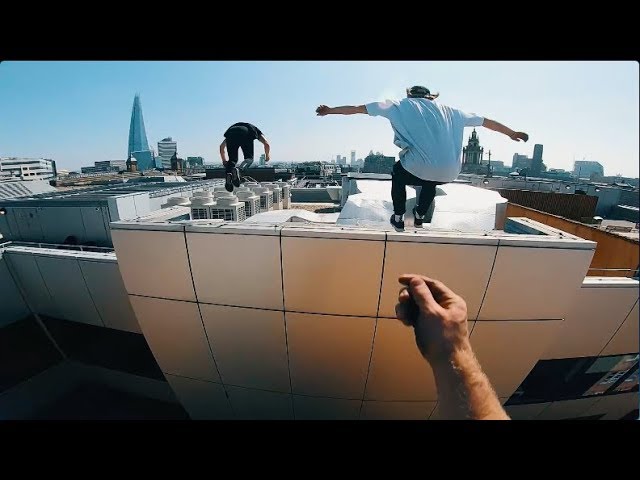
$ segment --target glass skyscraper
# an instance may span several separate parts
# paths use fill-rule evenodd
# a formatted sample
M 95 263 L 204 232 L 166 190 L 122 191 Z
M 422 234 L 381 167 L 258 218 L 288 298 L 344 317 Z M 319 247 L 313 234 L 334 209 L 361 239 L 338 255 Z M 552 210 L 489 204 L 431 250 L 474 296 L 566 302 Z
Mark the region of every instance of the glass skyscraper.
M 141 171 L 155 168 L 155 162 L 153 154 L 149 147 L 145 129 L 142 111 L 139 94 L 136 94 L 134 98 L 130 125 L 128 145 L 128 151 L 127 158 L 133 157 L 137 160 L 138 170 Z

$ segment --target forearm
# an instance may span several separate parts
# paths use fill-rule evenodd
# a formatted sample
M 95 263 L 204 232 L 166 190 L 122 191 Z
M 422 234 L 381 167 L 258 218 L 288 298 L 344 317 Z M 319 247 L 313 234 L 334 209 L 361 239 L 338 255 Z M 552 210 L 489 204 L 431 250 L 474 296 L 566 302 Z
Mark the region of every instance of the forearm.
M 270 147 L 269 143 L 264 143 L 265 156 L 268 157 L 270 156 Z
M 468 341 L 462 348 L 454 351 L 448 359 L 432 366 L 436 382 L 438 393 L 439 408 L 443 419 L 509 420 L 508 416 L 502 407 L 487 377 L 482 371 Z
M 358 106 L 345 106 L 333 107 L 329 108 L 328 114 L 334 114 L 349 115 L 365 113 L 366 115 L 366 108 L 363 104 Z
M 220 146 L 220 155 L 223 162 L 226 162 L 225 147 L 225 145 L 223 144 L 221 145 Z
M 515 132 L 513 130 L 498 122 L 487 118 L 485 118 L 483 122 L 483 127 L 484 127 L 497 132 L 502 133 L 512 138 Z

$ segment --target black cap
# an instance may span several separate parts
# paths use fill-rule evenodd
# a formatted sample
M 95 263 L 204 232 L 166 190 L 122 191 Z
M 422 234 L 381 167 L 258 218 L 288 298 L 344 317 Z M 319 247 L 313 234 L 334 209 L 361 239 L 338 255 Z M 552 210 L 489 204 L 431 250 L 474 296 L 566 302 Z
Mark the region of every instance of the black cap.
M 407 90 L 408 96 L 414 98 L 427 98 L 432 99 L 436 98 L 439 94 L 431 94 L 430 90 L 423 86 L 414 86 Z

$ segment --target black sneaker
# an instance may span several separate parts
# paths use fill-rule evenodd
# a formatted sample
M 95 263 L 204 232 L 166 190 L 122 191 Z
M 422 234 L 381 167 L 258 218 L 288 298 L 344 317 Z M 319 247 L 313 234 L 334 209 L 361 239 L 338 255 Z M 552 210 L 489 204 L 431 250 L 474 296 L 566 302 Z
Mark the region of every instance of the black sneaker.
M 413 212 L 414 220 L 414 226 L 420 228 L 422 227 L 424 218 L 418 218 L 416 207 L 413 207 L 412 214 Z
M 233 192 L 232 175 L 232 173 L 227 173 L 225 177 L 225 189 L 229 192 Z
M 239 187 L 240 185 L 240 176 L 239 169 L 236 167 L 234 167 L 231 174 L 232 176 L 232 183 L 235 187 Z
M 404 220 L 401 220 L 396 222 L 395 219 L 395 215 L 392 215 L 390 219 L 391 226 L 392 225 L 395 229 L 397 231 L 404 231 Z

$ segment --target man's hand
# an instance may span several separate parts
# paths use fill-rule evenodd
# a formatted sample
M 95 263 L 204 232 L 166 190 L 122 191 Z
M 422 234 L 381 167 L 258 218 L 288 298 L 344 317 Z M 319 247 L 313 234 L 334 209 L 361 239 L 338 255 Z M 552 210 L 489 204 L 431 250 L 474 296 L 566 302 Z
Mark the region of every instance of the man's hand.
M 400 291 L 396 308 L 396 315 L 403 323 L 414 327 L 417 345 L 421 353 L 432 365 L 448 361 L 453 352 L 470 349 L 467 321 L 467 309 L 466 302 L 441 282 L 422 275 L 404 274 L 399 277 L 399 282 L 404 286 Z
M 332 108 L 325 105 L 321 105 L 317 107 L 316 112 L 318 116 L 324 116 L 330 113 L 331 109 Z
M 265 154 L 265 162 L 269 162 L 270 160 L 270 156 L 269 154 Z
M 524 140 L 522 141 L 527 142 L 529 137 L 527 133 L 521 132 L 513 132 L 513 134 L 509 135 L 512 140 L 517 141 Z
M 222 160 L 223 166 L 225 166 L 225 168 L 227 164 L 227 160 L 223 159 Z

